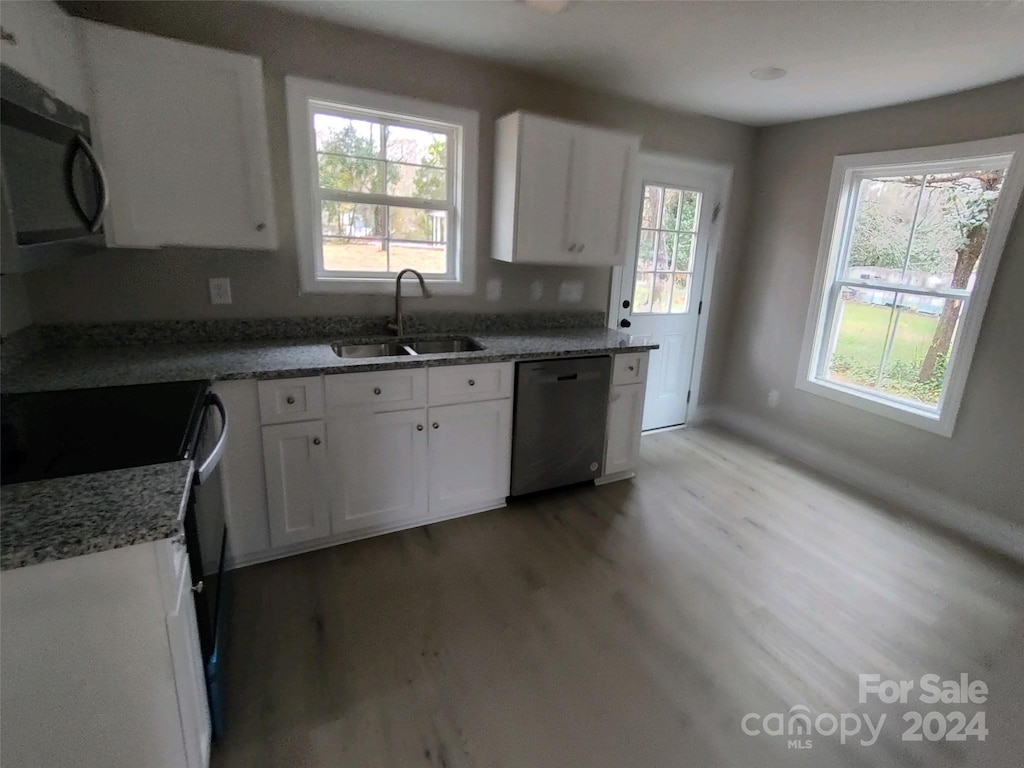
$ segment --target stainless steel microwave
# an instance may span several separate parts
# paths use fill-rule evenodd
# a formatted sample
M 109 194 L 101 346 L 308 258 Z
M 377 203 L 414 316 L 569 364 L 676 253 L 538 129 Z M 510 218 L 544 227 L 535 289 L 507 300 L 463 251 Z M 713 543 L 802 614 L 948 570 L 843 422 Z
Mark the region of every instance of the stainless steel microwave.
M 108 202 L 107 187 L 102 168 L 92 149 L 88 117 L 71 106 L 54 98 L 42 87 L 9 67 L 0 65 L 0 169 L 6 234 L 4 242 L 26 254 L 43 253 L 54 250 L 93 250 L 104 245 L 102 225 Z

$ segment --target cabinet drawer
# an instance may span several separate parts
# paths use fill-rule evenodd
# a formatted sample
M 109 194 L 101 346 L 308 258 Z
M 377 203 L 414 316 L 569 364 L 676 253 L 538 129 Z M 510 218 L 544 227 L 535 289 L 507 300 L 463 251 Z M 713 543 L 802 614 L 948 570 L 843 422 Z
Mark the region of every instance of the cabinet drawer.
M 325 378 L 327 406 L 332 410 L 354 406 L 380 406 L 379 410 L 390 411 L 424 406 L 426 402 L 427 380 L 426 371 L 422 369 L 331 375 Z
M 270 424 L 299 421 L 322 418 L 324 411 L 324 397 L 321 377 L 308 377 L 258 382 L 259 403 L 261 423 Z
M 428 369 L 428 382 L 429 404 L 436 405 L 508 398 L 512 396 L 514 371 L 512 363 L 445 366 Z
M 617 385 L 641 383 L 646 381 L 648 355 L 647 351 L 638 353 L 621 353 L 614 356 L 613 363 L 612 385 Z

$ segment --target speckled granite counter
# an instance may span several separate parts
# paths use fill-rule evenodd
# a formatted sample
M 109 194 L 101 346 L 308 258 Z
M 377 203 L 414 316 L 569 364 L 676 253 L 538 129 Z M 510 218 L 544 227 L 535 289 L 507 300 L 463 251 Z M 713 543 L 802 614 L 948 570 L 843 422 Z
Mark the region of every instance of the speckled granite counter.
M 4 376 L 2 386 L 4 392 L 26 392 L 200 379 L 222 380 L 252 378 L 273 378 L 364 371 L 611 353 L 651 349 L 657 346 L 621 332 L 603 328 L 520 331 L 505 333 L 470 332 L 486 349 L 473 352 L 378 358 L 343 359 L 336 356 L 330 346 L 331 339 L 134 345 L 113 347 L 50 347 L 26 360 Z
M 193 465 L 190 459 L 168 463 L 3 486 L 0 490 L 0 571 L 169 538 L 182 531 L 182 517 L 192 479 Z

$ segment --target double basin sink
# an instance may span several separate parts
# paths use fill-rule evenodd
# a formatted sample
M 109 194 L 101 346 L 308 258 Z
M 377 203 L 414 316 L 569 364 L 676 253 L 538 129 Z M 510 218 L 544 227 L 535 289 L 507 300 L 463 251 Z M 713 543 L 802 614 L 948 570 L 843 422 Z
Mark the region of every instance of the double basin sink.
M 476 351 L 484 349 L 483 345 L 468 336 L 454 336 L 434 339 L 385 340 L 362 343 L 349 343 L 345 341 L 335 341 L 331 346 L 336 355 L 342 358 L 366 358 L 400 356 L 414 356 L 424 354 L 438 354 Z

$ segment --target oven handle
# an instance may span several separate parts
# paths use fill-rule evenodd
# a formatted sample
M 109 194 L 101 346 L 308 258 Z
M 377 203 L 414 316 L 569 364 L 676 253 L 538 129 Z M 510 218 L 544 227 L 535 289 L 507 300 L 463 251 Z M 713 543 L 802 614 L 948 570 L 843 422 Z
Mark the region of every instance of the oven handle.
M 225 447 L 228 433 L 228 418 L 226 409 L 222 401 L 217 394 L 210 392 L 207 396 L 206 407 L 214 406 L 219 412 L 222 424 L 221 432 L 213 449 L 210 453 L 196 470 L 197 483 L 201 484 L 210 476 L 220 461 Z
M 86 220 L 89 231 L 94 234 L 98 231 L 102 223 L 109 205 L 109 192 L 105 172 L 88 140 L 80 133 L 75 135 L 78 147 L 86 156 L 93 168 L 99 201 L 95 215 L 90 219 L 83 212 L 83 216 Z M 71 196 L 75 197 L 73 191 Z

